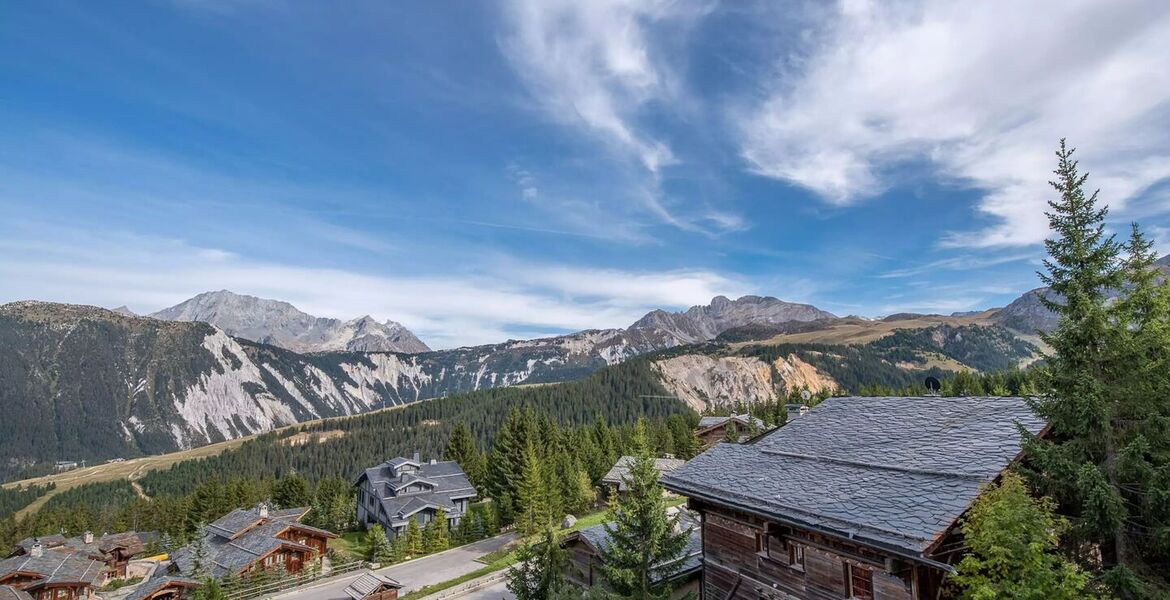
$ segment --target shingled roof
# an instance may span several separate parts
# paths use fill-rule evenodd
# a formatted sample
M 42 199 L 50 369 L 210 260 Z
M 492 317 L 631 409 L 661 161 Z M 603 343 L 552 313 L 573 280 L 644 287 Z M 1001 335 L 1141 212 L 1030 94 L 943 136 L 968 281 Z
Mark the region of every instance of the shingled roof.
M 400 589 L 404 586 L 397 581 L 391 578 L 373 572 L 369 572 L 358 578 L 345 589 L 345 593 L 354 600 L 363 600 L 370 595 L 386 589 Z
M 1046 425 L 1027 408 L 1025 399 L 1014 397 L 852 397 L 827 399 L 803 417 L 747 445 L 721 443 L 661 479 L 666 489 L 805 528 L 882 547 L 910 557 L 926 557 L 935 543 L 951 528 L 987 483 L 993 481 L 1020 452 L 1021 437 L 1016 424 L 1037 435 Z
M 626 486 L 625 481 L 628 477 L 631 466 L 636 457 L 626 455 L 619 458 L 615 464 L 601 480 L 604 483 L 618 486 L 620 491 L 625 491 Z M 656 470 L 661 474 L 669 473 L 684 465 L 686 461 L 680 459 L 664 458 L 654 458 Z
M 221 577 L 230 572 L 237 574 L 259 559 L 282 546 L 312 552 L 313 548 L 276 537 L 290 527 L 314 533 L 327 538 L 337 537 L 333 533 L 303 524 L 298 521 L 308 512 L 308 508 L 296 508 L 278 511 L 271 511 L 265 516 L 257 509 L 236 509 L 207 526 L 206 543 L 208 547 L 213 576 Z M 194 543 L 175 551 L 172 555 L 172 562 L 180 573 L 191 575 L 194 571 Z
M 142 600 L 158 592 L 167 588 L 193 589 L 201 587 L 201 583 L 195 580 L 181 577 L 165 576 L 154 578 L 139 584 L 126 596 L 121 600 Z
M 38 543 L 47 551 L 74 553 L 83 553 L 93 558 L 98 559 L 117 549 L 122 549 L 126 555 L 131 556 L 143 553 L 151 542 L 158 538 L 157 532 L 124 532 L 93 537 L 91 542 L 86 542 L 83 536 L 67 538 L 57 535 L 26 538 L 17 543 L 17 550 L 14 555 L 27 554 L 31 552 L 33 546 Z
M 16 573 L 33 575 L 37 580 L 25 589 L 35 589 L 47 585 L 71 585 L 97 587 L 105 577 L 105 563 L 78 555 L 55 552 L 45 552 L 40 556 L 26 555 L 0 560 L 0 581 Z
M 456 461 L 420 462 L 396 458 L 365 470 L 358 480 L 368 477 L 373 492 L 379 500 L 386 515 L 392 518 L 403 519 L 427 507 L 442 508 L 450 514 L 457 508 L 453 501 L 457 499 L 474 497 L 477 493 Z M 425 491 L 402 494 L 399 491 L 412 484 L 419 484 L 429 489 Z M 407 463 L 418 468 L 418 472 L 396 474 L 396 469 Z
M 7 585 L 0 585 L 0 600 L 33 600 L 31 595 L 23 591 Z

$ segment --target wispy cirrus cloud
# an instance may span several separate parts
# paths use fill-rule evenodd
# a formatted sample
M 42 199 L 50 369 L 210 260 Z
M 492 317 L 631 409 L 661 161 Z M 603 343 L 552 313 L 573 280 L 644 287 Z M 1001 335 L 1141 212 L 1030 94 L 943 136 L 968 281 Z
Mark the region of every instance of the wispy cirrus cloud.
M 809 34 L 812 43 L 781 61 L 781 74 L 769 94 L 750 109 L 735 114 L 742 154 L 753 172 L 809 188 L 830 204 L 847 205 L 882 192 L 896 179 L 892 172 L 902 165 L 925 163 L 944 178 L 985 192 L 977 209 L 993 223 L 979 230 L 951 232 L 942 242 L 955 247 L 990 247 L 1032 244 L 1044 239 L 1048 226 L 1043 214 L 1056 141 L 1064 136 L 1081 148 L 1080 159 L 1093 173 L 1091 184 L 1103 188 L 1103 199 L 1117 207 L 1170 175 L 1170 130 L 1149 125 L 1164 122 L 1170 111 L 1170 74 L 1165 57 L 1170 55 L 1170 4 L 1154 0 L 1013 2 L 1002 0 L 980 2 L 843 0 Z

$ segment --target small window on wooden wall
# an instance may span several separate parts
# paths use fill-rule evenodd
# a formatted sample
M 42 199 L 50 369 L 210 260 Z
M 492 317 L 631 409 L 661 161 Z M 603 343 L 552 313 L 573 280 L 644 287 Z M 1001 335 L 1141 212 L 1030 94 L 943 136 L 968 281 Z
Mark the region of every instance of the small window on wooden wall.
M 873 600 L 873 583 L 871 570 L 845 563 L 845 574 L 846 584 L 850 598 L 854 598 L 860 600 Z
M 788 542 L 788 552 L 789 566 L 797 568 L 804 569 L 805 563 L 804 548 L 803 546 L 793 542 Z

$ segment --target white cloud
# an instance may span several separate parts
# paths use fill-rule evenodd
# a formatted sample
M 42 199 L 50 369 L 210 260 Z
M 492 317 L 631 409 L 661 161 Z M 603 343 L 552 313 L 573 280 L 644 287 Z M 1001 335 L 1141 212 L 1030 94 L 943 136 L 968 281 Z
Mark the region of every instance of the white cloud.
M 637 111 L 651 101 L 669 99 L 675 92 L 672 76 L 652 54 L 648 28 L 656 22 L 695 18 L 696 12 L 678 10 L 672 3 L 663 1 L 603 0 L 580 2 L 569 0 L 515 0 L 509 4 L 508 13 L 512 28 L 503 45 L 505 52 L 533 94 L 554 119 L 564 123 L 582 126 L 614 146 L 634 155 L 648 171 L 657 173 L 661 167 L 674 163 L 674 156 L 667 144 L 638 129 L 632 122 Z
M 1083 167 L 1092 172 L 1091 185 L 1102 187 L 1102 199 L 1116 208 L 1170 175 L 1170 128 L 1164 126 L 1170 113 L 1170 4 L 1159 0 L 1118 1 L 1058 0 L 1022 3 L 1009 0 L 892 2 L 844 0 L 830 19 L 809 36 L 813 44 L 800 55 L 783 60 L 781 76 L 766 99 L 735 116 L 743 156 L 755 173 L 803 185 L 833 204 L 848 204 L 878 193 L 890 184 L 889 171 L 901 165 L 926 160 L 944 177 L 985 192 L 978 209 L 996 223 L 982 230 L 949 234 L 945 245 L 984 247 L 1032 244 L 1045 238 L 1044 201 L 1052 195 L 1046 183 L 1055 161 L 1051 153 L 1062 136 L 1078 147 Z
M 715 295 L 737 295 L 752 291 L 749 285 L 706 271 L 650 272 L 592 269 L 508 259 L 492 259 L 471 275 L 382 275 L 332 268 L 309 268 L 248 259 L 219 249 L 195 247 L 182 241 L 117 233 L 100 233 L 39 227 L 32 229 L 9 228 L 0 239 L 0 301 L 35 299 L 114 307 L 125 303 L 138 313 L 151 312 L 182 301 L 198 292 L 221 289 L 288 301 L 308 313 L 347 319 L 367 314 L 404 323 L 434 347 L 490 343 L 548 332 L 594 328 L 625 327 L 653 308 L 680 308 L 707 302 Z

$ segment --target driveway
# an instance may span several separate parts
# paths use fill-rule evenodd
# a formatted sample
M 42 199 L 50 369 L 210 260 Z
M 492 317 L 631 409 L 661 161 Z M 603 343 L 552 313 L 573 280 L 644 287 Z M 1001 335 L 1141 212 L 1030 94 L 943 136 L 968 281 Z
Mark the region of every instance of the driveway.
M 400 593 L 402 595 L 426 585 L 431 585 L 455 578 L 483 567 L 476 559 L 503 547 L 518 538 L 514 533 L 487 539 L 464 546 L 378 570 L 378 573 L 397 580 L 404 586 Z M 273 597 L 282 600 L 350 600 L 343 590 L 365 572 L 362 571 L 281 593 Z

